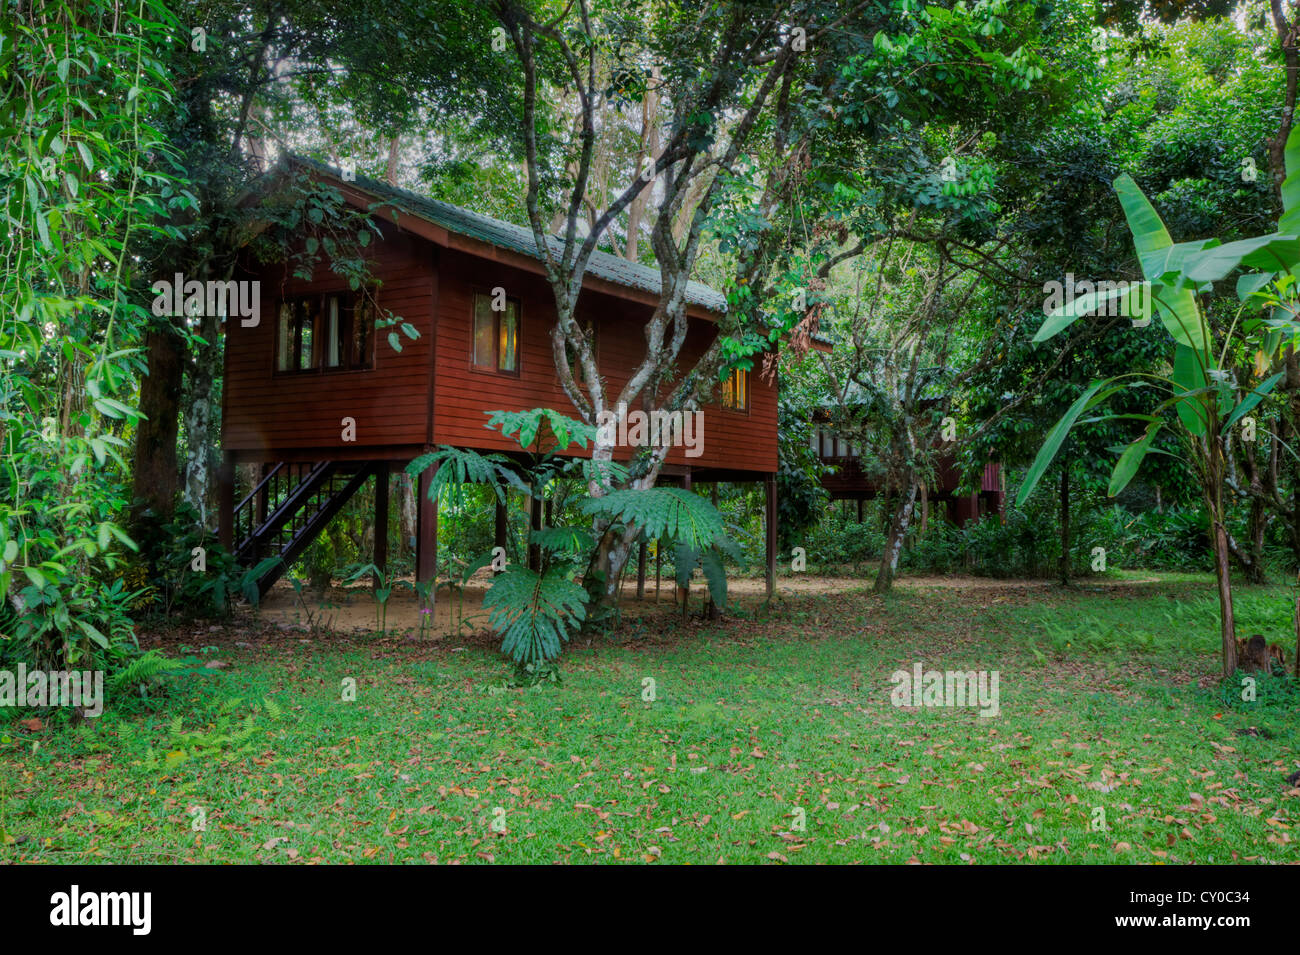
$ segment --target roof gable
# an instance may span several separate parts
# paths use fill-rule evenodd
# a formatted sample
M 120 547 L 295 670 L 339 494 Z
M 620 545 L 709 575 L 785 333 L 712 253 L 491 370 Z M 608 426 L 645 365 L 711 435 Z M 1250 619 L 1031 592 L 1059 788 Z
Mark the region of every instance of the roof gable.
M 358 175 L 345 183 L 373 195 L 398 209 L 457 235 L 475 239 L 541 261 L 531 228 L 520 226 L 362 176 Z M 592 252 L 585 274 L 614 284 L 659 296 L 663 284 L 659 270 L 599 250 Z M 723 294 L 700 282 L 688 281 L 686 291 L 686 303 L 718 313 L 726 312 L 726 300 Z M 287 160 L 292 164 L 311 169 L 343 182 L 340 171 L 319 161 L 292 154 Z M 558 257 L 563 252 L 563 240 L 557 236 L 549 236 L 548 241 L 553 254 Z

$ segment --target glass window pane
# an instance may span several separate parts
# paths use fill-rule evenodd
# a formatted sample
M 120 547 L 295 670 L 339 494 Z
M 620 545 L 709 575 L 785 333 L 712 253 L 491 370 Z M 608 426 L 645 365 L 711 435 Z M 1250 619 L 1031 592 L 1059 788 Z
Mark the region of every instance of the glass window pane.
M 292 316 L 293 309 L 291 304 L 287 302 L 282 302 L 279 309 L 277 352 L 277 371 L 286 371 L 290 369 L 290 355 L 293 347 L 294 335 Z
M 371 346 L 374 315 L 372 306 L 369 300 L 363 297 L 357 303 L 353 316 L 351 328 L 352 340 L 350 350 L 350 358 L 351 368 L 371 368 Z
M 473 323 L 473 365 L 491 369 L 496 366 L 495 353 L 495 337 L 496 315 L 491 309 L 491 301 L 488 295 L 475 295 Z
M 325 341 L 327 350 L 326 359 L 326 367 L 337 368 L 341 363 L 340 331 L 340 305 L 338 296 L 328 296 L 327 301 L 327 333 Z
M 518 320 L 516 304 L 512 301 L 508 301 L 506 311 L 500 314 L 500 330 L 499 369 L 503 371 L 515 371 L 517 360 L 517 330 Z
M 315 332 L 318 315 L 318 306 L 315 301 L 306 304 L 301 324 L 300 345 L 296 369 L 301 370 L 307 370 L 314 367 L 314 358 Z

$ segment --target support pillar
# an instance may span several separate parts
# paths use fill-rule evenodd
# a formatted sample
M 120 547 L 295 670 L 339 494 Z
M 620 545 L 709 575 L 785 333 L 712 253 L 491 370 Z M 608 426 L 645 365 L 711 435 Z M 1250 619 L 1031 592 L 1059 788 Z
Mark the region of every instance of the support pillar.
M 218 525 L 218 539 L 221 546 L 228 551 L 234 547 L 235 470 L 232 456 L 227 451 L 223 456 L 217 471 Z
M 637 571 L 637 597 L 638 601 L 643 600 L 645 593 L 646 574 L 647 564 L 647 541 L 643 538 L 640 544 L 639 549 Z
M 766 512 L 765 523 L 766 591 L 768 597 L 774 596 L 777 549 L 777 492 L 776 475 L 768 475 L 764 483 Z
M 436 467 L 431 467 L 421 474 L 417 483 L 416 573 L 416 581 L 423 583 L 436 584 L 437 550 L 437 502 L 429 499 L 428 492 Z M 432 610 L 435 602 L 434 590 L 431 586 L 427 600 L 427 608 Z
M 257 497 L 256 503 L 257 509 L 257 523 L 259 527 L 265 524 L 268 516 L 269 496 L 269 489 L 263 486 Z M 258 466 L 258 481 L 259 487 L 267 476 L 270 470 L 270 465 L 263 463 Z
M 663 582 L 663 543 L 659 538 L 655 538 L 654 547 L 654 602 L 659 604 L 659 588 Z
M 494 547 L 499 547 L 507 551 L 507 511 L 508 491 L 507 496 L 507 501 L 497 501 L 495 508 Z M 502 572 L 496 571 L 494 575 Z
M 375 477 L 375 507 L 373 563 L 386 577 L 387 574 L 388 544 L 388 522 L 390 479 L 389 466 L 387 462 L 381 462 L 376 466 Z M 374 579 L 375 588 L 380 587 L 380 579 L 377 574 Z
M 687 602 L 689 597 L 689 579 L 686 587 L 679 587 L 674 591 L 681 599 L 683 610 L 683 614 L 685 614 Z M 692 477 L 691 468 L 688 466 L 683 476 L 683 488 L 689 492 L 692 488 Z

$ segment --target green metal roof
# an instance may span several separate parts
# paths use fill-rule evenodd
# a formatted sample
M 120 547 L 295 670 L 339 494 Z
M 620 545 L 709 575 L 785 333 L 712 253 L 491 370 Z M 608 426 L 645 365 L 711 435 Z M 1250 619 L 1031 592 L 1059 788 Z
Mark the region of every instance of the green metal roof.
M 455 234 L 482 241 L 541 261 L 532 229 L 507 222 L 362 176 L 358 174 L 350 184 L 387 201 L 400 210 L 439 226 Z M 590 257 L 585 273 L 621 286 L 659 295 L 662 287 L 659 270 L 597 250 Z M 720 313 L 726 311 L 726 300 L 723 294 L 700 282 L 688 281 L 686 293 L 686 302 Z M 341 171 L 322 162 L 298 155 L 290 155 L 289 162 L 318 170 L 341 180 Z M 557 259 L 563 252 L 563 240 L 557 236 L 549 236 L 548 243 Z

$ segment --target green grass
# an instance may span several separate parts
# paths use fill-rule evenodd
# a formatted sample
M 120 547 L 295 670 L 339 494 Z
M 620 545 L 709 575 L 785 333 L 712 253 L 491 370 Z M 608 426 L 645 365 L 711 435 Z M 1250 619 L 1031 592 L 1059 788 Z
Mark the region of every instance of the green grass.
M 564 684 L 532 691 L 499 688 L 508 668 L 487 644 L 425 646 L 401 637 L 369 641 L 280 637 L 237 651 L 238 634 L 204 635 L 230 667 L 179 677 L 159 712 L 30 731 L 10 722 L 0 752 L 0 861 L 395 862 L 860 862 L 1300 862 L 1294 830 L 1300 805 L 1283 780 L 1300 765 L 1294 731 L 1300 698 L 1289 679 L 1264 677 L 1254 704 L 1217 684 L 1217 609 L 1208 579 L 1183 575 L 1148 584 L 1060 589 L 903 590 L 882 601 L 866 593 L 789 599 L 768 612 L 756 604 L 721 624 L 626 626 L 620 638 L 573 646 L 563 659 Z M 973 709 L 903 709 L 890 705 L 890 673 L 920 660 L 926 668 L 999 670 L 1001 716 L 982 720 Z M 1241 588 L 1238 618 L 1277 640 L 1291 630 L 1289 590 Z M 356 679 L 357 702 L 340 701 L 342 679 Z M 206 832 L 192 830 L 195 807 L 206 812 Z M 655 680 L 656 700 L 642 700 L 644 679 Z M 1089 827 L 1104 809 L 1106 832 Z

